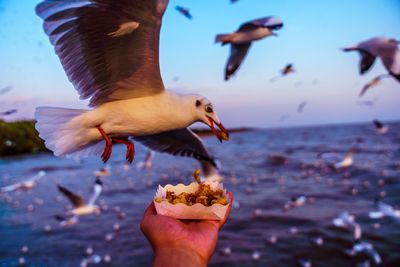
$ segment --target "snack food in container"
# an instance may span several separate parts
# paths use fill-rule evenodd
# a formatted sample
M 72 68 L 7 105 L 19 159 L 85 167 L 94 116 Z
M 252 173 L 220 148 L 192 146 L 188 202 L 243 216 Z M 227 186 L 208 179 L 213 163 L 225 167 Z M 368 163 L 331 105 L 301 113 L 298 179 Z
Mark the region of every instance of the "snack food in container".
M 222 184 L 215 181 L 207 181 L 201 184 L 194 182 L 188 185 L 179 184 L 174 186 L 174 185 L 169 184 L 163 187 L 159 185 L 154 200 L 155 207 L 158 214 L 180 219 L 214 220 L 223 220 L 227 212 L 230 201 Z M 205 192 L 209 192 L 208 197 L 205 196 Z M 193 195 L 197 192 L 200 195 Z M 172 204 L 170 199 L 174 199 Z

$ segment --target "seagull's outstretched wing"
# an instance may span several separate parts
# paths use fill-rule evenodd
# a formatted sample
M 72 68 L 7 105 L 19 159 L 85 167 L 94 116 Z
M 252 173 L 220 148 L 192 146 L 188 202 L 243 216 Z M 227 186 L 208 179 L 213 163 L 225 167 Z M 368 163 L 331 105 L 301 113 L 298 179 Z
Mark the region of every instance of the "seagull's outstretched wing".
M 88 202 L 88 205 L 94 205 L 95 201 L 97 200 L 100 195 L 102 191 L 103 183 L 99 178 L 97 178 L 94 185 L 93 190 L 93 194 Z
M 242 24 L 238 30 L 238 31 L 242 31 L 251 30 L 258 27 L 266 27 L 271 29 L 272 30 L 278 30 L 282 28 L 283 27 L 283 23 L 281 19 L 277 17 L 269 16 L 271 17 L 266 17 L 258 19 L 253 20 Z
M 375 61 L 376 57 L 370 53 L 362 50 L 360 50 L 361 57 L 360 66 L 360 74 L 363 74 L 367 72 L 372 66 Z
M 84 206 L 84 201 L 82 197 L 72 192 L 65 188 L 60 185 L 57 185 L 59 191 L 67 197 L 73 205 L 76 208 Z
M 172 154 L 172 155 L 181 156 L 191 157 L 200 160 L 208 161 L 216 166 L 214 159 L 210 155 L 204 146 L 200 138 L 189 129 L 178 129 L 157 134 L 139 137 L 134 137 L 133 139 L 140 142 L 149 148 L 158 152 Z
M 376 128 L 379 129 L 384 127 L 383 123 L 376 119 L 374 120 L 373 121 L 373 122 Z
M 19 187 L 20 189 L 21 183 L 16 183 L 16 184 L 5 186 L 0 188 L 0 193 L 12 192 L 13 191 L 17 190 Z
M 230 56 L 227 63 L 225 70 L 225 79 L 226 81 L 237 71 L 247 54 L 248 50 L 251 46 L 251 42 L 247 43 L 235 44 L 231 44 L 231 47 Z
M 169 0 L 72 0 L 68 1 L 62 0 L 45 0 L 36 7 L 36 12 L 44 21 L 44 29 L 54 47 L 56 52 L 60 59 L 66 73 L 80 95 L 81 100 L 90 98 L 90 106 L 95 106 L 109 101 L 151 95 L 163 91 L 164 87 L 159 68 L 159 34 L 163 15 Z
M 353 47 L 344 48 L 343 51 L 346 52 L 357 51 L 359 52 L 361 56 L 360 63 L 360 74 L 363 74 L 367 72 L 372 66 L 375 61 L 376 58 L 377 57 L 372 54 L 364 49 L 361 48 L 357 46 L 353 46 Z

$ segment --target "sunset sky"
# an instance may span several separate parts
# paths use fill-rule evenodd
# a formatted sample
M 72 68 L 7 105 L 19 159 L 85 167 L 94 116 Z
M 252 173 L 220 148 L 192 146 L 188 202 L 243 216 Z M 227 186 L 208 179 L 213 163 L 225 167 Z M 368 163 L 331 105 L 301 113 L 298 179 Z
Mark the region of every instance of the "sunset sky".
M 163 21 L 160 49 L 161 71 L 167 88 L 180 92 L 201 94 L 212 100 L 221 119 L 228 126 L 250 126 L 267 127 L 343 123 L 370 121 L 375 118 L 383 120 L 400 120 L 400 83 L 388 78 L 379 86 L 368 92 L 361 100 L 378 100 L 374 108 L 358 105 L 358 94 L 364 84 L 376 76 L 385 72 L 380 61 L 376 62 L 371 71 L 362 77 L 358 73 L 359 54 L 340 52 L 341 48 L 375 36 L 384 36 L 400 39 L 400 0 L 373 0 L 331 1 L 309 0 L 305 1 L 291 0 L 241 0 L 234 5 L 228 0 L 171 0 Z M 15 107 L 20 111 L 9 119 L 32 118 L 35 106 L 85 107 L 86 101 L 78 101 L 78 95 L 68 80 L 55 53 L 42 29 L 41 19 L 34 14 L 34 8 L 40 0 L 0 0 L 0 89 L 9 86 L 13 87 L 12 91 L 0 96 L 0 112 Z M 254 43 L 240 70 L 228 83 L 223 80 L 223 72 L 230 47 L 214 44 L 215 34 L 235 31 L 241 23 L 264 16 L 277 16 L 283 19 L 284 26 L 278 33 L 279 37 L 270 37 Z M 288 63 L 293 63 L 297 72 L 273 83 L 269 82 Z M 189 7 L 194 19 L 189 21 L 175 10 L 176 5 Z M 309 102 L 302 114 L 297 114 L 297 107 L 303 101 Z M 288 115 L 287 121 L 279 121 L 283 115 Z M 179 81 L 173 80 L 178 75 Z

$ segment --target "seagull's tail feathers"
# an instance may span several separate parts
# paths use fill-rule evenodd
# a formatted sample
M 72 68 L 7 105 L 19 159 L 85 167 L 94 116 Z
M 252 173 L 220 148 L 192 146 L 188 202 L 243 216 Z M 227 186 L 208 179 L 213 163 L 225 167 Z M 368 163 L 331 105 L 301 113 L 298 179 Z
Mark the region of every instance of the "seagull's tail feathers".
M 221 34 L 217 35 L 215 39 L 215 43 L 221 43 L 222 46 L 227 44 L 230 43 L 234 35 L 235 34 Z
M 101 153 L 104 144 L 98 141 L 90 142 L 89 134 L 91 134 L 91 129 L 83 126 L 79 117 L 88 111 L 86 110 L 49 107 L 39 107 L 36 109 L 35 116 L 37 122 L 35 126 L 40 136 L 45 142 L 45 146 L 49 149 L 53 151 L 55 156 L 63 156 L 75 158 L 82 158 Z

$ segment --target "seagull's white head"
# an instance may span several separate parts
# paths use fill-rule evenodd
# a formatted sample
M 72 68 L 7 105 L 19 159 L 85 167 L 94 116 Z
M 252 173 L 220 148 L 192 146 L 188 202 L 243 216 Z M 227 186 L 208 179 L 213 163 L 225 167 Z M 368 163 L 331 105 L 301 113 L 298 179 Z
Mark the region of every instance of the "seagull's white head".
M 207 99 L 203 97 L 198 96 L 194 98 L 193 104 L 194 112 L 198 122 L 202 122 L 209 126 L 211 130 L 220 141 L 225 140 L 225 141 L 229 140 L 229 134 L 228 132 L 220 121 L 214 108 L 211 102 Z M 215 127 L 215 124 L 219 129 L 218 131 Z

